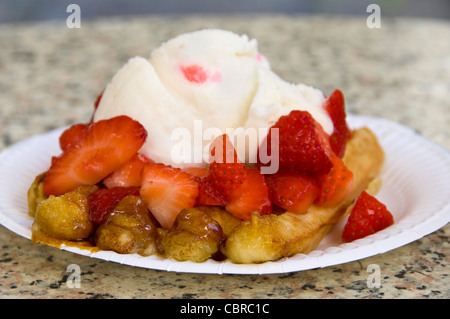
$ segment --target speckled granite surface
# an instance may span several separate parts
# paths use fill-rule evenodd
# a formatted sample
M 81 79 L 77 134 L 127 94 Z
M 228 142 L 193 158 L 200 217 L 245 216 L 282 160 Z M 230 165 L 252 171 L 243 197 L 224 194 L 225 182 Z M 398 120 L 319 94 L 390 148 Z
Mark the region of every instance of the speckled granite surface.
M 169 16 L 165 17 L 132 17 L 82 22 L 82 29 L 67 29 L 64 21 L 35 24 L 0 25 L 0 150 L 22 139 L 65 125 L 90 119 L 94 99 L 116 71 L 131 57 L 137 55 L 146 56 L 163 41 L 183 32 L 209 27 L 226 28 L 258 39 L 260 51 L 271 61 L 272 67 L 283 78 L 312 85 L 327 93 L 338 87 L 345 93 L 349 112 L 383 117 L 400 122 L 446 148 L 450 148 L 450 103 L 447 95 L 450 89 L 450 23 L 441 21 L 408 19 L 404 20 L 383 20 L 381 29 L 367 29 L 365 18 L 260 16 L 232 17 Z M 356 298 L 450 298 L 449 260 L 449 225 L 417 241 L 384 254 L 341 265 L 287 274 L 267 275 L 213 275 L 172 273 L 132 267 L 89 258 L 45 246 L 37 246 L 0 225 L 0 298 Z M 68 264 L 79 264 L 81 272 L 81 288 L 68 288 L 66 281 L 70 273 L 66 271 Z M 369 288 L 365 282 L 370 274 L 366 271 L 369 264 L 379 264 L 381 273 L 381 288 Z

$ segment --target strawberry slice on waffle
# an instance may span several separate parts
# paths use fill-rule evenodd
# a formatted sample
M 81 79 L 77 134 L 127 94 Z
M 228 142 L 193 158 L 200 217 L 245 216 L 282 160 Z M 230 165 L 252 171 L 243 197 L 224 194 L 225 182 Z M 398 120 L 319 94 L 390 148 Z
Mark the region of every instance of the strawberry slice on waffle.
M 89 185 L 96 184 L 131 159 L 143 145 L 147 136 L 147 132 L 143 126 L 138 122 L 126 116 L 119 116 L 113 118 L 92 123 L 87 126 L 79 140 L 64 149 L 61 155 L 52 158 L 51 166 L 47 172 L 44 183 L 44 190 L 47 195 L 53 195 L 58 196 L 70 191 L 81 185 Z
M 290 212 L 298 214 L 302 214 L 306 213 L 309 207 L 313 204 L 317 197 L 319 192 L 319 188 L 315 179 L 303 174 L 293 173 L 278 173 L 276 174 L 266 175 L 266 179 L 269 186 L 271 200 L 276 205 Z
M 144 166 L 142 173 L 142 183 L 140 191 L 140 195 L 146 203 L 147 207 L 163 228 L 168 229 L 172 226 L 176 218 L 181 211 L 186 208 L 190 208 L 194 207 L 198 193 L 198 183 L 195 177 L 180 169 L 159 163 L 151 163 Z

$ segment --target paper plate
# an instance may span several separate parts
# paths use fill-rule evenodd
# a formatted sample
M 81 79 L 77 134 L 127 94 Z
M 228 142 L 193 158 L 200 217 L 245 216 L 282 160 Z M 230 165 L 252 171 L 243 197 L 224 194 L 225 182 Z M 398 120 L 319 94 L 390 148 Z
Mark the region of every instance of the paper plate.
M 352 128 L 367 126 L 376 134 L 386 154 L 386 162 L 381 174 L 383 186 L 377 197 L 383 202 L 394 215 L 395 224 L 368 237 L 349 243 L 342 243 L 341 234 L 346 220 L 338 223 L 314 251 L 306 255 L 300 254 L 274 262 L 246 265 L 234 264 L 228 261 L 221 262 L 210 260 L 203 263 L 178 262 L 161 258 L 156 256 L 144 257 L 137 255 L 124 255 L 109 251 L 92 252 L 72 247 L 60 248 L 77 254 L 138 267 L 170 271 L 194 273 L 231 274 L 264 274 L 292 272 L 340 264 L 383 253 L 414 241 L 446 225 L 450 219 L 450 152 L 418 135 L 412 130 L 399 124 L 383 119 L 350 115 L 349 122 Z M 0 156 L 0 223 L 17 234 L 29 239 L 31 235 L 32 218 L 27 215 L 27 191 L 36 175 L 48 169 L 51 157 L 60 153 L 58 138 L 64 128 L 61 128 L 20 142 L 3 151 Z

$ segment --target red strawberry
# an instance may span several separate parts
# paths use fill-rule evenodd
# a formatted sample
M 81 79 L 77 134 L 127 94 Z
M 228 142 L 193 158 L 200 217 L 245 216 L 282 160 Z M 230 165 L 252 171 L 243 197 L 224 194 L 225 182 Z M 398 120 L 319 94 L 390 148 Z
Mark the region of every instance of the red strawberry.
M 88 195 L 89 208 L 90 216 L 90 220 L 98 224 L 103 224 L 104 219 L 111 210 L 115 208 L 120 201 L 126 196 L 131 195 L 139 196 L 139 187 L 113 187 L 115 188 L 104 189 L 100 189 Z
M 198 193 L 198 183 L 193 176 L 177 168 L 157 163 L 151 163 L 144 166 L 142 174 L 142 184 L 140 194 L 143 199 L 146 203 L 148 208 L 164 229 L 170 228 L 181 210 L 194 207 Z
M 93 122 L 94 116 L 97 109 L 100 103 L 103 96 L 104 90 L 106 89 L 103 89 L 101 93 L 97 96 L 96 101 L 94 103 L 94 111 L 91 117 L 90 123 L 91 122 Z
M 298 214 L 306 213 L 308 208 L 313 204 L 318 194 L 319 190 L 314 179 L 308 176 L 294 173 L 278 173 L 276 174 L 266 175 L 267 184 L 268 184 L 270 192 L 270 196 L 273 203 L 290 212 Z
M 342 160 L 338 156 L 333 156 L 333 166 L 328 173 L 319 177 L 318 180 L 320 184 L 320 188 L 318 196 L 315 202 L 316 205 L 326 207 L 332 207 L 341 204 L 350 194 L 353 190 L 353 173 L 347 168 Z
M 207 181 L 207 177 L 209 174 L 209 169 L 203 168 L 191 167 L 183 169 L 186 172 L 195 177 L 195 178 L 199 184 L 199 189 L 198 187 L 199 193 L 196 202 L 195 206 L 210 206 L 225 205 L 227 199 L 215 189 L 213 187 L 211 183 Z
M 227 135 L 225 134 L 215 139 L 211 145 L 210 149 L 211 159 L 209 174 L 206 178 L 206 182 L 210 183 L 212 188 L 222 195 L 224 200 L 228 201 L 233 192 L 243 184 L 246 178 L 246 173 L 245 166 L 239 162 L 236 152 Z
M 250 217 L 252 212 L 258 211 L 261 215 L 270 214 L 272 211 L 272 206 L 269 195 L 269 190 L 264 175 L 262 175 L 258 169 L 246 167 L 246 173 L 247 177 L 245 181 L 232 195 L 229 202 L 226 204 L 225 209 L 230 213 L 236 217 L 243 220 L 248 220 Z
M 346 120 L 345 103 L 343 93 L 339 90 L 335 90 L 329 97 L 325 103 L 325 108 L 332 120 L 334 125 L 334 131 L 329 139 L 331 147 L 334 152 L 338 157 L 342 158 L 345 152 L 347 142 L 351 135 L 351 132 L 347 124 Z
M 343 232 L 342 237 L 345 242 L 349 242 L 361 238 L 365 237 L 386 228 L 394 223 L 393 217 L 384 204 L 380 202 L 374 197 L 363 191 L 357 200 L 348 219 Z
M 182 169 L 189 174 L 201 179 L 205 177 L 209 174 L 209 169 L 205 168 L 197 167 L 189 167 L 189 168 Z
M 104 88 L 101 93 L 97 96 L 96 101 L 94 103 L 94 112 L 97 109 L 102 98 L 104 92 Z
M 210 145 L 209 152 L 210 150 L 210 163 L 236 163 L 240 162 L 238 158 L 237 153 L 234 148 L 234 146 L 231 142 L 227 134 L 224 134 L 217 137 Z
M 68 149 L 81 143 L 81 142 L 84 138 L 86 133 L 89 126 L 89 124 L 75 124 L 70 127 L 64 131 L 61 135 L 59 139 L 59 143 L 62 150 L 65 151 Z
M 53 195 L 57 196 L 72 190 L 81 185 L 91 185 L 97 183 L 131 159 L 141 147 L 145 141 L 147 133 L 144 127 L 138 122 L 126 116 L 119 116 L 110 119 L 97 122 L 91 124 L 87 127 L 86 132 L 81 141 L 76 145 L 65 150 L 62 154 L 57 157 L 52 158 L 52 162 L 45 179 L 44 184 L 44 190 L 47 195 Z
M 118 187 L 141 186 L 141 173 L 143 168 L 145 164 L 150 162 L 150 160 L 144 156 L 140 154 L 135 154 L 130 160 L 123 165 L 117 170 L 103 180 L 104 185 L 109 188 Z
M 261 145 L 260 154 L 267 154 L 271 156 L 278 153 L 279 159 L 279 171 L 290 171 L 307 174 L 315 175 L 324 174 L 328 172 L 332 166 L 331 158 L 333 153 L 329 144 L 328 136 L 323 130 L 319 123 L 317 123 L 308 111 L 293 110 L 288 115 L 280 117 L 276 124 L 271 127 L 265 141 Z M 278 129 L 279 139 L 278 143 L 272 144 L 272 129 Z M 260 166 L 267 165 L 260 162 Z
M 214 188 L 211 183 L 210 183 L 205 179 L 199 179 L 199 192 L 198 196 L 196 200 L 195 206 L 215 206 L 220 205 L 224 206 L 228 201 L 227 197 L 222 194 L 215 189 Z

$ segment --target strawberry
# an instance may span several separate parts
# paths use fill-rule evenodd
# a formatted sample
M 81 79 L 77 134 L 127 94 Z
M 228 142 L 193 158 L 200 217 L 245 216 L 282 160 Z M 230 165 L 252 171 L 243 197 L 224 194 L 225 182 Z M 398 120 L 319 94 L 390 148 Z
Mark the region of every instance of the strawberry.
M 345 152 L 347 142 L 351 135 L 351 132 L 347 124 L 346 120 L 345 103 L 343 93 L 339 90 L 335 90 L 328 98 L 325 103 L 325 108 L 332 120 L 334 126 L 334 130 L 329 139 L 331 147 L 334 152 L 338 157 L 342 158 Z
M 64 131 L 60 136 L 59 140 L 60 148 L 64 151 L 74 146 L 79 145 L 84 138 L 88 128 L 89 124 L 80 124 L 82 123 L 73 125 Z
M 200 179 L 204 178 L 204 177 L 208 176 L 209 172 L 209 169 L 200 167 L 190 167 L 182 169 L 189 174 Z
M 276 174 L 266 175 L 267 184 L 268 184 L 270 192 L 270 196 L 273 203 L 290 212 L 298 214 L 306 213 L 308 208 L 313 204 L 318 194 L 319 190 L 314 179 L 306 175 L 294 173 L 278 173 Z
M 235 190 L 243 184 L 246 178 L 246 172 L 245 167 L 238 159 L 237 154 L 227 135 L 225 134 L 215 139 L 211 144 L 210 150 L 211 158 L 209 174 L 206 178 L 206 182 L 211 184 L 210 186 L 223 196 L 223 200 L 227 201 Z
M 115 208 L 120 201 L 126 196 L 131 195 L 139 196 L 139 187 L 114 187 L 112 188 L 104 189 L 100 189 L 88 195 L 89 209 L 90 216 L 90 220 L 98 224 L 102 224 L 105 218 L 111 210 Z
M 332 166 L 331 158 L 333 154 L 329 143 L 328 136 L 323 130 L 320 124 L 314 120 L 310 113 L 306 111 L 294 110 L 287 115 L 281 117 L 270 129 L 265 141 L 261 145 L 259 152 L 264 152 L 270 156 L 278 153 L 279 159 L 279 171 L 283 172 L 290 171 L 314 175 L 326 174 Z M 273 129 L 278 129 L 278 143 L 272 144 L 272 133 Z M 260 167 L 269 164 L 263 164 L 259 162 Z M 267 147 L 267 150 L 263 149 Z
M 140 191 L 140 195 L 146 203 L 148 208 L 164 229 L 170 228 L 181 210 L 194 207 L 198 193 L 198 183 L 194 177 L 178 168 L 173 167 L 158 163 L 149 163 L 144 166 L 142 173 L 142 183 Z
M 104 88 L 101 93 L 97 96 L 96 101 L 94 103 L 94 112 L 97 109 L 103 96 L 104 90 Z
M 211 143 L 209 148 L 210 154 L 210 160 L 209 158 L 210 163 L 236 163 L 240 162 L 238 158 L 237 153 L 234 148 L 234 146 L 231 142 L 227 134 L 223 134 L 214 139 Z
M 44 184 L 44 190 L 47 196 L 52 195 L 58 196 L 72 190 L 81 185 L 91 185 L 97 183 L 131 159 L 141 147 L 145 141 L 147 133 L 144 127 L 138 122 L 126 116 L 120 116 L 109 119 L 96 122 L 89 124 L 83 137 L 76 145 L 68 148 L 60 155 L 52 158 L 52 162 L 45 179 Z
M 141 172 L 145 164 L 151 161 L 143 155 L 139 154 L 135 154 L 131 159 L 103 180 L 104 185 L 109 188 L 118 187 L 141 186 Z
M 228 201 L 227 197 L 222 194 L 213 187 L 211 183 L 208 182 L 206 178 L 199 180 L 199 187 L 198 189 L 199 193 L 196 202 L 195 206 L 215 206 L 220 205 L 224 206 Z
M 353 190 L 353 174 L 345 165 L 341 158 L 335 155 L 332 160 L 333 166 L 328 173 L 317 178 L 320 184 L 320 188 L 318 196 L 315 202 L 316 205 L 324 207 L 332 207 L 341 204 L 350 194 Z
M 91 117 L 90 123 L 91 122 L 93 122 L 94 116 L 97 109 L 100 103 L 103 96 L 104 91 L 105 89 L 102 90 L 102 91 L 97 97 L 94 103 L 94 111 Z
M 351 212 L 343 231 L 342 237 L 345 242 L 349 242 L 361 238 L 365 237 L 386 228 L 394 223 L 393 217 L 384 204 L 380 202 L 374 197 L 363 191 L 357 200 Z
M 199 193 L 196 201 L 195 206 L 210 206 L 225 205 L 226 201 L 226 197 L 222 195 L 219 191 L 217 191 L 207 179 L 207 177 L 209 174 L 209 169 L 206 168 L 190 167 L 182 170 L 195 177 L 199 185 L 198 189 Z
M 272 206 L 269 195 L 269 189 L 264 177 L 257 168 L 252 168 L 246 167 L 246 179 L 244 183 L 235 190 L 232 195 L 229 202 L 225 205 L 225 209 L 230 213 L 236 217 L 243 220 L 248 220 L 253 212 L 258 211 L 261 215 L 270 214 L 272 211 Z

